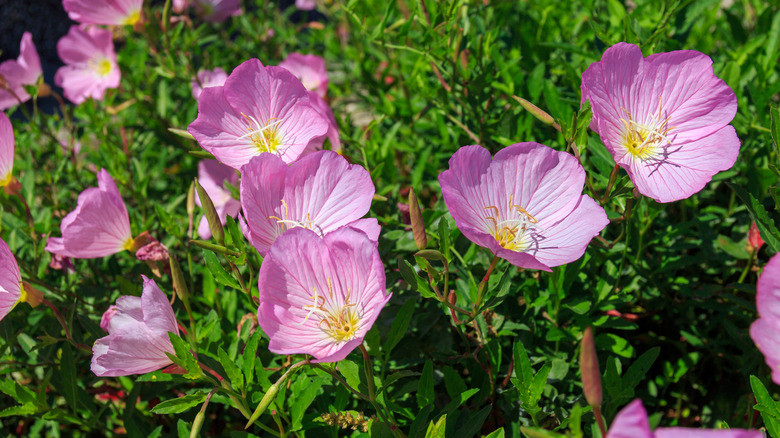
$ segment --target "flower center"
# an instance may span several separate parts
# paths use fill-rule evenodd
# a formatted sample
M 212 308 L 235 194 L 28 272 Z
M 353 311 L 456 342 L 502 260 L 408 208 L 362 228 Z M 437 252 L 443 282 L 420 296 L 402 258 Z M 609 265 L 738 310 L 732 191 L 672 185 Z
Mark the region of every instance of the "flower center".
M 104 77 L 110 74 L 112 70 L 112 65 L 111 61 L 107 58 L 100 58 L 100 59 L 93 61 L 91 67 L 99 76 Z
M 633 119 L 630 113 L 624 109 L 622 110 L 627 114 L 627 119 L 620 118 L 624 125 L 623 144 L 632 156 L 643 161 L 648 159 L 657 158 L 662 154 L 664 146 L 668 144 L 671 145 L 668 135 L 674 127 L 667 126 L 671 116 L 662 119 L 662 103 L 659 99 L 657 114 L 651 114 L 648 119 L 643 123 L 639 123 Z
M 277 155 L 281 155 L 279 148 L 283 141 L 283 137 L 278 129 L 279 125 L 283 120 L 275 118 L 269 118 L 265 123 L 261 123 L 255 118 L 242 113 L 242 116 L 246 119 L 248 124 L 247 129 L 248 133 L 238 138 L 241 139 L 248 138 L 256 149 L 262 153 L 268 152 L 277 153 Z
M 6 175 L 1 178 L 0 179 L 0 188 L 4 187 L 10 184 L 13 178 L 12 172 L 9 171 Z
M 513 203 L 513 195 L 510 195 L 507 212 L 508 217 L 502 219 L 500 209 L 496 206 L 491 205 L 483 208 L 492 211 L 493 215 L 485 218 L 488 222 L 488 230 L 500 246 L 506 249 L 517 252 L 523 252 L 530 248 L 533 243 L 532 229 L 542 229 L 537 225 L 538 220 L 525 209 L 521 206 Z
M 308 313 L 304 319 L 299 325 L 304 323 L 311 317 L 319 318 L 318 327 L 332 339 L 337 342 L 346 342 L 355 339 L 360 321 L 360 316 L 356 308 L 356 303 L 350 303 L 351 289 L 348 289 L 347 294 L 341 306 L 325 306 L 329 303 L 324 296 L 320 296 L 316 288 L 312 287 L 313 294 L 310 298 L 313 300 L 313 304 L 301 306 L 303 310 L 308 310 Z M 333 289 L 331 279 L 327 277 L 328 292 L 331 304 L 334 302 L 333 297 Z
M 272 219 L 282 226 L 282 232 L 283 232 L 295 227 L 303 227 L 317 232 L 321 236 L 324 234 L 319 226 L 312 221 L 310 213 L 306 213 L 304 220 L 297 220 L 290 218 L 288 205 L 283 198 L 281 201 L 284 211 L 283 219 L 277 216 L 268 216 L 267 219 Z
M 141 14 L 140 10 L 138 10 L 130 13 L 125 19 L 123 23 L 123 24 L 128 25 L 134 25 L 140 20 Z

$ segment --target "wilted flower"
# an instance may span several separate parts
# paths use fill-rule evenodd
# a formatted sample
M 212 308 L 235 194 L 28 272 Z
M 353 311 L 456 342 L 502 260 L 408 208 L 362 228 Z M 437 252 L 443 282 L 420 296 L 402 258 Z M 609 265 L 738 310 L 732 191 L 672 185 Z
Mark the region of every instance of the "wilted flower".
M 489 152 L 480 146 L 466 146 L 459 149 L 449 161 L 450 169 L 438 175 L 444 200 L 460 231 L 471 241 L 490 250 L 496 255 L 519 267 L 544 270 L 576 260 L 582 256 L 588 244 L 609 222 L 603 208 L 587 195 L 581 195 L 586 173 L 574 157 L 537 143 L 528 142 L 515 144 L 500 150 L 492 160 Z
M 226 72 L 221 68 L 218 67 L 212 70 L 200 70 L 197 74 L 191 81 L 191 87 L 193 99 L 198 100 L 204 88 L 224 85 L 225 82 L 228 76 Z
M 368 172 L 359 165 L 351 165 L 342 157 L 331 151 L 320 151 L 301 158 L 288 166 L 279 158 L 268 153 L 254 158 L 243 168 L 240 188 L 242 208 L 247 221 L 247 238 L 261 254 L 265 255 L 279 235 L 292 228 L 299 227 L 307 228 L 322 236 L 346 225 L 362 229 L 374 241 L 378 240 L 379 226 L 376 219 L 360 219 L 368 212 L 375 190 Z
M 270 339 L 269 350 L 279 354 L 309 354 L 315 358 L 314 362 L 335 362 L 343 359 L 360 344 L 391 295 L 386 292 L 384 268 L 376 245 L 361 231 L 345 227 L 321 237 L 310 229 L 298 228 L 281 235 L 271 248 L 261 267 L 258 280 L 259 296 L 258 322 Z
M 90 97 L 96 100 L 102 100 L 106 89 L 119 87 L 121 74 L 116 62 L 116 58 L 111 31 L 92 26 L 85 27 L 71 26 L 69 32 L 57 42 L 57 54 L 66 65 L 58 69 L 55 78 L 55 84 L 63 88 L 65 97 L 74 103 L 79 104 Z
M 79 196 L 76 209 L 71 212 L 62 220 L 61 227 L 62 238 L 50 237 L 47 243 L 46 250 L 52 253 L 75 258 L 96 258 L 111 255 L 124 250 L 134 250 L 133 239 L 131 232 L 128 213 L 124 202 L 114 181 L 104 168 L 97 173 L 98 186 L 84 190 Z
M 131 296 L 123 296 L 117 299 L 116 304 L 108 309 L 101 320 L 101 325 L 110 335 L 99 339 L 94 343 L 91 370 L 98 376 L 122 376 L 147 373 L 164 367 L 172 363 L 165 353 L 176 353 L 168 337 L 169 332 L 179 335 L 179 331 L 173 310 L 165 294 L 159 288 L 154 281 L 143 276 L 143 291 L 141 297 Z
M 327 134 L 328 122 L 311 106 L 307 92 L 299 80 L 284 68 L 271 66 L 265 67 L 258 59 L 249 59 L 234 69 L 223 86 L 206 88 L 201 93 L 198 105 L 199 111 L 198 118 L 187 128 L 199 144 L 224 164 L 239 169 L 253 157 L 260 154 L 269 153 L 279 156 L 287 163 L 294 162 L 312 139 Z
M 29 32 L 25 32 L 22 37 L 20 45 L 20 56 L 15 60 L 7 60 L 0 64 L 0 110 L 7 109 L 30 99 L 30 95 L 24 90 L 24 85 L 36 85 L 39 79 L 42 75 L 42 70 L 39 57 L 32 39 L 32 35 Z
M 222 225 L 225 225 L 228 215 L 234 218 L 237 216 L 241 206 L 240 202 L 232 197 L 231 193 L 225 188 L 225 183 L 229 183 L 233 185 L 238 185 L 238 175 L 234 169 L 224 165 L 215 160 L 204 160 L 200 162 L 198 167 L 199 171 L 198 181 L 206 192 L 213 203 Z M 201 220 L 198 229 L 198 233 L 201 238 L 206 240 L 211 238 L 211 233 L 208 222 L 205 216 Z M 195 201 L 198 206 L 201 206 L 200 198 L 196 195 Z
M 657 54 L 644 58 L 638 45 L 619 43 L 607 49 L 600 61 L 590 65 L 582 77 L 582 101 L 590 100 L 593 116 L 590 127 L 597 132 L 617 163 L 626 170 L 639 192 L 660 202 L 669 202 L 686 198 L 701 190 L 717 172 L 731 168 L 738 155 L 740 142 L 733 127 L 728 125 L 738 109 L 735 93 L 713 73 L 711 58 L 699 52 L 685 50 Z
M 295 52 L 288 55 L 286 59 L 279 63 L 279 67 L 283 67 L 289 71 L 299 79 L 307 90 L 316 92 L 320 97 L 325 98 L 329 81 L 325 65 L 324 59 L 316 55 L 296 53 Z
M 82 24 L 113 25 L 135 25 L 140 19 L 143 0 L 63 0 L 63 6 L 68 14 L 69 18 Z
M 240 0 L 192 0 L 192 5 L 194 5 L 196 12 L 201 18 L 208 22 L 222 22 L 231 16 L 237 16 L 242 14 L 243 12 L 240 6 Z
M 756 305 L 759 317 L 750 327 L 750 335 L 756 345 L 763 354 L 767 364 L 772 372 L 772 378 L 775 383 L 780 384 L 780 255 L 774 255 L 764 268 L 757 284 Z
M 763 438 L 763 433 L 757 430 L 734 429 L 710 430 L 677 427 L 650 429 L 647 413 L 642 404 L 641 400 L 636 399 L 618 412 L 605 438 L 721 438 Z
M 13 176 L 12 172 L 13 166 L 15 147 L 13 128 L 11 122 L 5 113 L 0 111 L 0 188 L 7 186 L 13 180 Z
M 25 301 L 26 297 L 22 283 L 20 271 L 16 261 L 7 244 L 0 238 L 0 321 L 15 307 L 17 303 Z

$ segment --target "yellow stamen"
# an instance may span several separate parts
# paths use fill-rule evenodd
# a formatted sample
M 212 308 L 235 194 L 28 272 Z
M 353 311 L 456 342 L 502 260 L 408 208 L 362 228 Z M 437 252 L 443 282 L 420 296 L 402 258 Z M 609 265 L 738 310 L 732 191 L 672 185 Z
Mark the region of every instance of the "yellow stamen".
M 356 308 L 356 303 L 350 303 L 351 292 L 351 288 L 348 289 L 343 305 L 338 309 L 330 308 L 326 308 L 327 301 L 324 297 L 319 295 L 315 287 L 313 287 L 314 294 L 310 297 L 313 299 L 313 304 L 302 306 L 302 309 L 309 311 L 303 321 L 296 325 L 301 325 L 307 321 L 314 315 L 320 316 L 320 320 L 317 325 L 322 330 L 331 338 L 337 342 L 345 342 L 355 338 L 360 321 L 360 315 Z M 329 293 L 329 297 L 333 299 L 333 285 L 331 279 L 327 277 L 327 282 Z
M 128 25 L 134 25 L 139 21 L 141 17 L 141 13 L 140 10 L 131 13 L 127 16 L 123 22 L 123 24 Z
M 23 284 L 20 283 L 20 296 L 18 302 L 25 303 L 23 302 L 27 302 L 28 298 L 28 294 L 23 285 Z
M 9 171 L 7 175 L 0 179 L 0 188 L 5 187 L 9 185 L 13 179 L 13 174 Z

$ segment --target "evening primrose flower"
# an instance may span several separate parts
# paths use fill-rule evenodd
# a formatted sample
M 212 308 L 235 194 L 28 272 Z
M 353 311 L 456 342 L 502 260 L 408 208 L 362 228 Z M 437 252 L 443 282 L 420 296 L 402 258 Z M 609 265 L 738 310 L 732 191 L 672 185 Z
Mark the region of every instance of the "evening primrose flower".
M 7 186 L 12 182 L 13 178 L 12 170 L 13 166 L 15 147 L 13 128 L 9 119 L 5 113 L 0 110 L 0 189 Z
M 311 140 L 301 155 L 306 155 L 323 148 L 325 139 L 330 140 L 331 150 L 337 152 L 341 152 L 341 143 L 336 119 L 330 107 L 327 102 L 313 91 L 309 91 L 310 102 L 313 108 L 318 112 L 327 120 L 328 126 L 327 132 L 324 136 L 316 137 Z
M 582 192 L 586 173 L 574 157 L 537 143 L 530 142 L 515 144 L 502 149 L 492 158 L 486 149 L 478 145 L 461 147 L 449 160 L 450 168 L 438 176 L 445 202 L 459 229 L 472 242 L 489 249 L 496 255 L 519 267 L 544 270 L 576 260 L 582 256 L 589 242 L 609 223 L 604 209 Z
M 368 172 L 359 165 L 351 165 L 342 157 L 331 151 L 319 151 L 301 158 L 289 166 L 281 159 L 271 154 L 265 154 L 254 158 L 243 168 L 240 186 L 242 208 L 247 222 L 246 232 L 248 240 L 263 256 L 267 253 L 278 236 L 292 228 L 300 227 L 307 228 L 322 236 L 346 225 L 362 229 L 375 243 L 378 238 L 379 230 L 378 222 L 374 218 L 361 219 L 369 210 L 375 189 Z
M 197 119 L 187 129 L 205 150 L 211 153 L 223 164 L 239 169 L 255 156 L 268 153 L 279 156 L 287 164 L 297 159 L 312 139 L 327 134 L 328 122 L 311 106 L 307 91 L 298 79 L 284 68 L 271 66 L 265 67 L 258 59 L 250 59 L 235 68 L 222 86 L 206 88 L 201 93 L 198 104 L 199 113 Z
M 135 25 L 141 18 L 141 11 L 144 0 L 63 0 L 63 6 L 70 19 L 83 24 L 110 25 Z
M 29 32 L 25 32 L 22 37 L 20 45 L 20 56 L 15 60 L 7 60 L 0 64 L 0 110 L 6 109 L 27 101 L 31 97 L 26 91 L 24 85 L 36 85 L 39 79 L 42 75 L 42 70 L 38 53 L 33 42 L 32 36 Z
M 63 88 L 65 97 L 77 105 L 89 98 L 102 101 L 106 89 L 119 87 L 121 74 L 117 64 L 111 32 L 107 30 L 92 26 L 71 26 L 69 32 L 57 42 L 57 48 L 58 55 L 65 65 L 57 70 L 55 77 L 55 84 Z
M 298 78 L 307 90 L 316 92 L 320 97 L 325 98 L 329 82 L 324 59 L 316 55 L 304 54 L 294 52 L 286 56 L 288 57 L 279 63 L 279 67 L 285 68 Z
M 240 202 L 232 197 L 231 193 L 225 188 L 225 182 L 229 183 L 233 185 L 238 185 L 238 175 L 234 169 L 224 165 L 215 160 L 204 160 L 199 163 L 198 170 L 198 181 L 206 192 L 213 203 L 222 225 L 225 225 L 228 215 L 234 218 L 237 216 L 241 206 Z M 201 238 L 207 240 L 211 238 L 211 233 L 208 222 L 205 216 L 201 220 L 198 229 L 198 233 Z M 195 201 L 198 206 L 201 206 L 200 198 L 196 195 Z
M 756 304 L 759 317 L 750 327 L 750 335 L 759 350 L 763 353 L 766 363 L 771 369 L 773 381 L 780 385 L 780 255 L 774 255 L 764 268 L 757 284 Z
M 729 125 L 737 110 L 736 96 L 729 86 L 714 75 L 711 58 L 699 52 L 686 50 L 657 54 L 644 58 L 638 45 L 619 43 L 607 49 L 600 61 L 590 65 L 582 77 L 582 101 L 589 100 L 593 111 L 591 128 L 597 132 L 617 163 L 625 169 L 640 193 L 661 202 L 669 202 L 689 197 L 703 188 L 715 174 L 732 167 L 738 155 L 740 142 L 733 127 Z
M 616 416 L 609 428 L 606 438 L 763 438 L 763 432 L 756 430 L 734 429 L 710 430 L 676 427 L 650 429 L 647 413 L 642 404 L 641 400 L 636 399 L 621 410 Z
M 240 6 L 240 0 L 192 0 L 192 4 L 195 8 L 197 14 L 204 20 L 208 22 L 224 22 L 228 17 L 241 15 L 243 12 Z
M 195 77 L 191 80 L 191 87 L 193 99 L 198 100 L 203 89 L 208 87 L 223 86 L 228 76 L 226 72 L 221 68 L 218 67 L 212 70 L 200 70 Z
M 97 173 L 98 186 L 84 190 L 78 197 L 77 207 L 64 218 L 61 224 L 62 238 L 50 237 L 47 243 L 46 250 L 52 253 L 74 258 L 95 258 L 107 256 L 126 250 L 135 250 L 127 209 L 114 181 L 104 168 Z
M 131 296 L 123 296 L 117 299 L 115 306 L 111 306 L 102 317 L 100 326 L 108 332 L 108 336 L 99 339 L 94 343 L 91 369 L 94 374 L 101 377 L 110 376 L 122 376 L 147 373 L 164 367 L 173 363 L 165 353 L 176 354 L 170 341 L 168 333 L 180 334 L 172 307 L 166 296 L 153 280 L 143 277 L 143 291 L 141 297 Z
M 22 285 L 21 274 L 17 263 L 6 242 L 0 239 L 0 321 L 19 303 L 26 300 L 26 294 Z
M 258 323 L 270 338 L 269 349 L 276 354 L 308 354 L 314 357 L 313 362 L 335 362 L 344 359 L 351 351 L 362 343 L 364 337 L 391 296 L 386 290 L 384 267 L 375 242 L 361 231 L 345 227 L 327 234 L 322 238 L 314 231 L 299 226 L 279 236 L 264 260 L 259 273 L 258 285 L 259 291 Z

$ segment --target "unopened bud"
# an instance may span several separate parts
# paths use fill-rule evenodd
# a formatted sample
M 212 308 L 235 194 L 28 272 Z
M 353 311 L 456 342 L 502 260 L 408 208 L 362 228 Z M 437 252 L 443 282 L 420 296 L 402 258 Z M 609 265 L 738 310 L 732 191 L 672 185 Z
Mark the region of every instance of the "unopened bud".
M 427 237 L 425 229 L 425 226 L 418 200 L 414 189 L 410 189 L 409 194 L 409 209 L 410 219 L 415 243 L 418 249 L 421 250 L 425 249 L 427 245 Z
M 761 237 L 759 230 L 755 221 L 753 221 L 748 232 L 747 246 L 747 250 L 750 252 L 758 251 L 758 249 L 765 243 Z
M 583 390 L 586 400 L 591 407 L 597 407 L 601 405 L 602 401 L 602 390 L 598 360 L 595 347 L 595 343 L 592 328 L 588 327 L 585 331 L 581 342 L 580 361 Z
M 224 231 L 218 214 L 217 213 L 213 203 L 209 196 L 199 183 L 197 179 L 195 179 L 195 185 L 198 197 L 208 222 L 211 233 L 214 238 L 220 245 L 224 245 Z
M 449 295 L 448 296 L 448 301 L 452 306 L 456 305 L 457 301 L 457 296 L 454 291 L 450 291 Z M 455 324 L 459 324 L 460 322 L 458 318 L 454 309 L 450 308 L 450 311 L 452 319 Z
M 556 122 L 552 116 L 530 102 L 522 98 L 517 96 L 512 96 L 525 110 L 529 112 L 533 115 L 539 120 L 548 125 L 557 126 Z
M 185 278 L 180 266 L 174 256 L 169 253 L 169 261 L 174 290 L 178 296 L 186 306 L 189 306 L 188 300 L 189 296 L 188 290 Z
M 281 382 L 277 382 L 271 386 L 262 399 L 254 412 L 247 423 L 245 429 L 249 428 L 265 411 L 276 396 L 278 392 Z
M 423 258 L 429 260 L 440 260 L 438 261 L 444 260 L 444 256 L 440 251 L 434 250 L 422 250 L 417 252 L 414 256 Z

